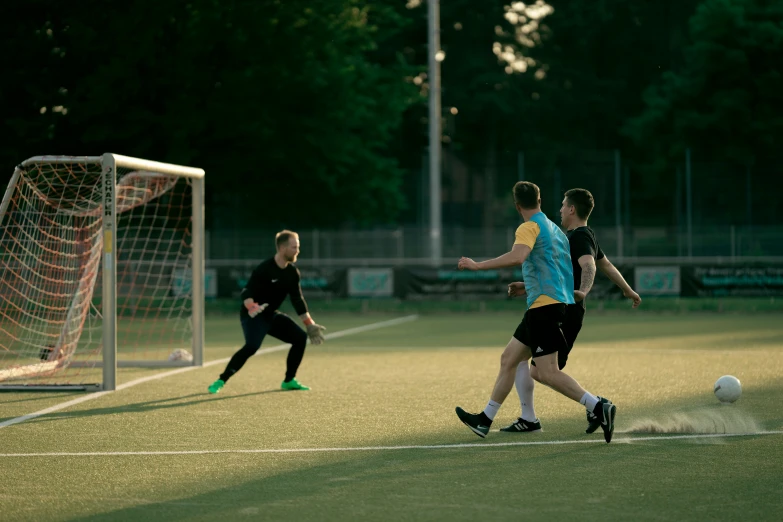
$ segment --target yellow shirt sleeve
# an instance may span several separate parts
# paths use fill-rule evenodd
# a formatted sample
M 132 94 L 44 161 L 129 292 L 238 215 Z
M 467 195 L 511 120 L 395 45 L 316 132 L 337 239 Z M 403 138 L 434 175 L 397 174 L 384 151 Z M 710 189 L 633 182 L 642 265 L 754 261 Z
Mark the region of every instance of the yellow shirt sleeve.
M 532 250 L 535 244 L 537 237 L 540 233 L 540 229 L 538 224 L 532 221 L 527 221 L 518 227 L 515 234 L 515 245 L 519 244 L 528 246 Z

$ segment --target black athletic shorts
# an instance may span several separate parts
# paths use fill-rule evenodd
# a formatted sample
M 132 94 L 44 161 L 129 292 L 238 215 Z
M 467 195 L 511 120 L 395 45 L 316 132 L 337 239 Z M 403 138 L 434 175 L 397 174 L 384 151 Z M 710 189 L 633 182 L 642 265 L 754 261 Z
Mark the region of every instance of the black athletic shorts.
M 575 342 L 582 327 L 585 309 L 578 304 L 566 306 L 565 319 L 560 327 L 566 340 L 567 346 L 567 350 L 558 353 L 558 364 L 560 369 L 564 368 L 571 350 L 573 349 Z
M 522 343 L 531 348 L 533 358 L 561 352 L 567 351 L 567 345 L 566 340 L 561 329 L 561 325 L 565 319 L 566 304 L 552 304 L 527 310 L 513 336 Z

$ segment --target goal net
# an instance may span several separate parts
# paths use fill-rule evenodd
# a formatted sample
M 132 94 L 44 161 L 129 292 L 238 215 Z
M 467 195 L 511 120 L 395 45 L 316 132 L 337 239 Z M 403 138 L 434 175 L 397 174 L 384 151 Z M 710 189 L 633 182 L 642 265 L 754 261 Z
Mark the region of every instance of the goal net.
M 0 207 L 0 389 L 29 389 L 116 388 L 116 366 L 148 367 L 202 364 L 203 333 L 203 170 L 108 154 L 98 157 L 35 157 L 16 168 Z M 193 358 L 179 357 L 184 348 Z

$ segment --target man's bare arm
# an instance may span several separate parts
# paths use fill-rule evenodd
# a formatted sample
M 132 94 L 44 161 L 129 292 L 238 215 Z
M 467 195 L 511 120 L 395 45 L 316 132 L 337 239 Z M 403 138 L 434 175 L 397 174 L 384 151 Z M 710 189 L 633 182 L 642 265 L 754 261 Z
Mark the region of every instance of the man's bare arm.
M 592 255 L 583 255 L 577 260 L 582 270 L 580 286 L 579 290 L 586 296 L 589 293 L 593 286 L 596 272 L 596 266 L 595 261 Z
M 616 267 L 609 261 L 607 257 L 604 257 L 598 260 L 597 265 L 607 276 L 610 280 L 622 290 L 624 296 L 632 300 L 634 308 L 638 307 L 642 301 L 640 296 L 633 290 Z
M 476 262 L 469 258 L 462 257 L 458 264 L 459 269 L 476 270 L 487 270 L 499 268 L 504 268 L 517 266 L 523 264 L 530 254 L 531 250 L 527 245 L 514 244 L 511 251 L 496 258 L 480 262 Z

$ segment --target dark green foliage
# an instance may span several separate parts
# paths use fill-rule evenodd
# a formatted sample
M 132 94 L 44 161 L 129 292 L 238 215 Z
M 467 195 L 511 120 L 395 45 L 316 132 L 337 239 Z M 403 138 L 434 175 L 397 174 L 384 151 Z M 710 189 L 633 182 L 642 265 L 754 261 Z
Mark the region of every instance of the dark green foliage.
M 783 73 L 780 66 L 783 55 L 783 4 L 762 0 L 704 0 L 690 22 L 691 43 L 684 49 L 683 67 L 668 71 L 645 94 L 645 110 L 628 124 L 627 131 L 635 140 L 656 153 L 659 163 L 673 157 L 680 157 L 688 146 L 701 150 L 719 150 L 722 158 L 743 165 L 753 164 L 753 157 L 768 155 L 777 151 L 783 142 Z
M 151 1 L 109 4 L 92 0 L 70 3 L 41 0 L 22 3 L 0 21 L 4 81 L 0 83 L 1 177 L 7 180 L 16 162 L 36 154 L 97 154 L 108 151 L 200 166 L 208 170 L 208 226 L 327 227 L 421 221 L 427 192 L 421 161 L 427 146 L 427 78 L 423 76 L 427 63 L 427 1 L 367 0 Z M 441 42 L 447 58 L 442 62 L 445 223 L 494 224 L 508 205 L 508 186 L 516 179 L 517 153 L 524 150 L 528 177 L 538 182 L 556 205 L 556 192 L 581 179 L 606 203 L 613 195 L 613 149 L 622 149 L 623 164 L 630 167 L 632 223 L 675 224 L 677 211 L 672 195 L 687 146 L 703 164 L 699 176 L 746 177 L 754 188 L 778 176 L 773 158 L 783 138 L 783 72 L 783 8 L 779 2 L 760 0 L 666 0 L 655 2 L 549 0 L 553 9 L 528 36 L 536 42 L 532 47 L 520 43 L 514 32 L 524 23 L 507 19 L 508 1 L 441 1 Z M 532 61 L 525 72 L 506 73 L 507 63 L 492 50 L 495 45 L 512 48 L 517 57 Z M 473 207 L 452 206 L 455 182 L 467 187 Z M 750 224 L 752 197 L 744 203 L 730 222 Z M 461 169 L 468 177 L 458 182 L 451 174 Z M 757 222 L 771 219 L 755 210 Z
M 9 110 L 2 121 L 4 138 L 0 154 L 8 177 L 15 162 L 37 154 L 99 154 L 106 151 L 200 166 L 208 171 L 208 208 L 227 215 L 234 224 L 263 221 L 276 226 L 296 226 L 317 221 L 324 226 L 393 218 L 404 205 L 399 190 L 402 174 L 388 146 L 406 108 L 419 101 L 416 89 L 404 80 L 413 70 L 395 50 L 378 51 L 406 22 L 393 7 L 356 0 L 225 2 L 194 0 L 189 3 L 142 0 L 132 3 L 81 2 L 67 7 L 53 2 L 32 2 L 25 5 L 26 14 L 9 26 L 4 53 L 10 64 L 0 94 Z M 68 113 L 51 110 L 61 104 Z

